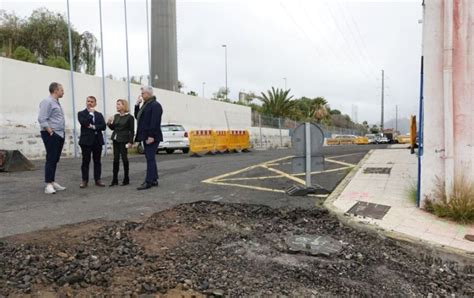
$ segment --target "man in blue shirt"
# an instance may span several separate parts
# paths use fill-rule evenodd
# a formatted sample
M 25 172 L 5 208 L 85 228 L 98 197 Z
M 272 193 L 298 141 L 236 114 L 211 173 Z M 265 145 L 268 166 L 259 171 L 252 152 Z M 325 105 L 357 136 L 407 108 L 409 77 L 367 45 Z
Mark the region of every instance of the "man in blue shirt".
M 64 112 L 58 100 L 63 97 L 64 93 L 62 85 L 56 82 L 52 82 L 49 87 L 50 95 L 45 99 L 41 101 L 38 119 L 41 131 L 41 135 L 46 151 L 45 174 L 45 180 L 46 184 L 45 191 L 46 194 L 53 194 L 57 191 L 65 190 L 66 188 L 55 182 L 55 176 L 57 164 L 59 162 L 65 139 L 65 123 Z

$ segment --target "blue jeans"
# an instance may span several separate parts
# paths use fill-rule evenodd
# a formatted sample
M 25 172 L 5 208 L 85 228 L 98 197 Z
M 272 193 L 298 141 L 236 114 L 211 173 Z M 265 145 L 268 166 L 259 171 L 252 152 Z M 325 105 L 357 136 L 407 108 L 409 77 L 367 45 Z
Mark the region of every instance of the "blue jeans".
M 46 151 L 45 174 L 45 183 L 51 183 L 55 181 L 55 176 L 57 164 L 59 162 L 64 143 L 64 138 L 55 133 L 51 136 L 47 131 L 41 131 L 41 135 Z
M 150 184 L 158 181 L 158 174 L 156 160 L 156 154 L 159 144 L 160 143 L 155 141 L 154 143 L 150 144 L 146 144 L 146 142 L 143 142 L 143 143 L 147 165 L 145 182 Z

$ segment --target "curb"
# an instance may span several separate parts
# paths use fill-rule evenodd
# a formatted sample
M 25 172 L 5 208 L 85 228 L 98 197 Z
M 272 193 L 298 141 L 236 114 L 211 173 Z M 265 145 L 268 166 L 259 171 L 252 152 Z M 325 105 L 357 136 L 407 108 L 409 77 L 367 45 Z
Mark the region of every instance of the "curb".
M 380 237 L 387 238 L 397 241 L 403 246 L 411 250 L 414 254 L 419 255 L 423 258 L 429 258 L 433 260 L 436 258 L 457 263 L 468 272 L 474 272 L 474 254 L 457 248 L 444 246 L 439 244 L 430 243 L 418 238 L 394 231 L 389 231 L 375 225 L 365 222 L 357 221 L 357 217 L 352 216 L 332 205 L 338 198 L 359 170 L 373 153 L 375 149 L 371 149 L 364 157 L 338 185 L 335 189 L 322 204 L 328 211 L 339 219 L 343 224 L 364 232 L 375 233 Z M 421 246 L 429 250 L 423 254 L 417 249 Z

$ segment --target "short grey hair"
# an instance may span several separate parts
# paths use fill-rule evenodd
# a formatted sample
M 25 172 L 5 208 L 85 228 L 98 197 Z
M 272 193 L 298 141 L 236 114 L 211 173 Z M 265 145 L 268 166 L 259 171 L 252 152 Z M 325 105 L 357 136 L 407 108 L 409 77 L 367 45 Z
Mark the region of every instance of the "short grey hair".
M 141 87 L 141 90 L 150 94 L 151 95 L 153 95 L 153 87 L 149 86 L 145 86 Z

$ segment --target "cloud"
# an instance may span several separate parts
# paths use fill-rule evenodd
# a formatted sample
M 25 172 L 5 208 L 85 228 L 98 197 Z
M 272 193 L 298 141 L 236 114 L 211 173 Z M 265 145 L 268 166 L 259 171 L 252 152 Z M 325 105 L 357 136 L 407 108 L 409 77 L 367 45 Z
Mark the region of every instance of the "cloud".
M 208 97 L 225 84 L 223 43 L 228 45 L 228 80 L 232 98 L 236 99 L 240 90 L 259 92 L 267 90 L 272 86 L 283 88 L 285 78 L 295 97 L 305 96 L 310 97 L 324 96 L 332 106 L 350 115 L 353 104 L 357 106 L 359 122 L 365 120 L 377 124 L 380 120 L 381 68 L 386 72 L 386 120 L 394 116 L 395 105 L 399 106 L 400 118 L 416 112 L 419 89 L 419 62 L 421 51 L 421 27 L 417 22 L 421 17 L 421 1 L 271 1 L 265 0 L 243 1 L 181 1 L 177 0 L 178 54 L 179 79 L 184 82 L 187 91 L 193 90 L 202 94 L 202 83 L 206 81 L 205 92 Z M 125 30 L 123 1 L 103 1 L 103 12 L 105 73 L 120 77 L 126 76 Z M 148 70 L 146 31 L 145 1 L 127 0 L 128 18 L 130 75 L 146 74 Z M 99 24 L 98 1 L 70 0 L 72 24 L 80 31 L 91 31 L 99 38 Z M 21 1 L 3 0 L 3 8 L 23 16 L 29 15 L 33 9 L 44 6 L 51 10 L 66 13 L 65 1 Z M 101 64 L 97 64 L 99 76 Z

